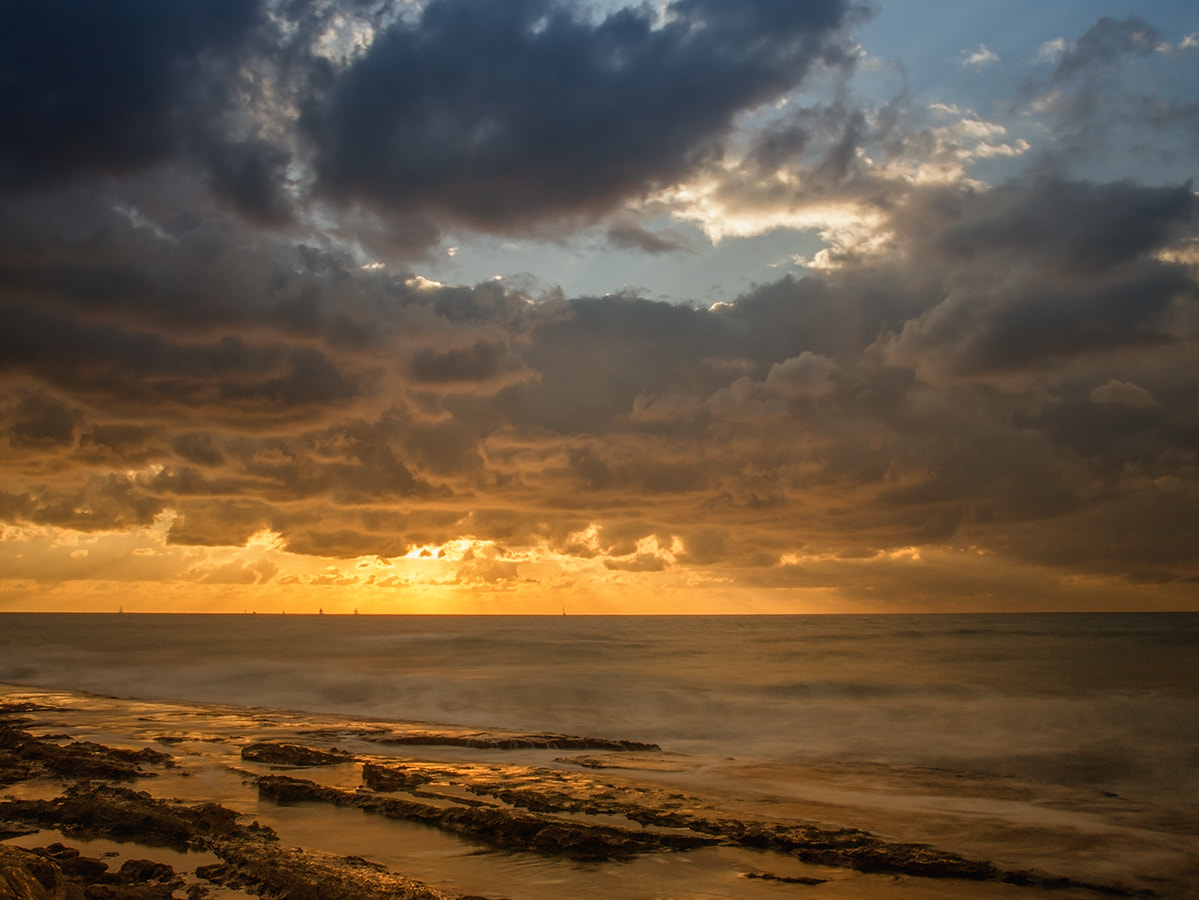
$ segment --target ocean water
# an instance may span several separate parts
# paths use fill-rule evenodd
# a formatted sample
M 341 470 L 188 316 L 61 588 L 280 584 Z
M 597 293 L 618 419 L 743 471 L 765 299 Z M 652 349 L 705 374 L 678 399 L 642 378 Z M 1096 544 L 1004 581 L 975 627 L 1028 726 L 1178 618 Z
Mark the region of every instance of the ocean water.
M 281 708 L 329 715 L 562 733 L 652 742 L 692 763 L 683 774 L 655 776 L 702 783 L 755 810 L 868 829 L 899 840 L 921 840 L 1012 866 L 1028 866 L 1176 891 L 1199 871 L 1199 614 L 1100 614 L 723 617 L 504 617 L 232 616 L 0 614 L 0 618 L 0 683 L 86 692 L 138 700 Z

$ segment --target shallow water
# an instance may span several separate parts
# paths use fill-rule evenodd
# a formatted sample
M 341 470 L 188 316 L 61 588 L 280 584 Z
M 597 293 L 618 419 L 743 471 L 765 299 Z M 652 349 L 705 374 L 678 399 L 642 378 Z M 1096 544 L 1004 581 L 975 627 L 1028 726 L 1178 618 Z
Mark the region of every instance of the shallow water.
M 1012 868 L 1035 867 L 1075 877 L 1160 887 L 1163 876 L 1176 893 L 1199 871 L 1199 615 L 822 616 L 818 617 L 381 617 L 58 615 L 0 614 L 0 682 L 95 692 L 127 698 L 291 709 L 312 714 L 570 733 L 655 742 L 684 762 L 676 771 L 626 771 L 618 774 L 717 793 L 726 807 L 868 829 L 892 839 L 924 841 Z M 598 868 L 475 851 L 455 840 L 433 835 L 434 848 L 388 856 L 391 845 L 425 846 L 372 823 L 329 829 L 326 809 L 271 823 L 301 844 L 322 832 L 344 835 L 356 851 L 426 881 L 512 897 L 571 896 L 684 897 L 776 896 L 787 886 L 746 881 L 737 851 L 721 848 Z M 236 761 L 236 743 L 258 728 L 252 716 L 209 710 L 189 725 L 188 712 L 150 704 L 94 711 L 94 739 L 113 744 L 144 719 L 142 741 L 171 729 L 230 740 L 186 745 L 197 760 Z M 258 801 L 229 772 L 205 763 L 190 775 L 189 794 L 243 808 Z M 835 877 L 806 896 L 880 896 L 878 879 L 836 870 Z M 934 896 L 940 886 L 888 881 L 885 896 Z M 478 751 L 420 748 L 424 758 L 463 759 Z M 562 754 L 530 754 L 540 765 Z

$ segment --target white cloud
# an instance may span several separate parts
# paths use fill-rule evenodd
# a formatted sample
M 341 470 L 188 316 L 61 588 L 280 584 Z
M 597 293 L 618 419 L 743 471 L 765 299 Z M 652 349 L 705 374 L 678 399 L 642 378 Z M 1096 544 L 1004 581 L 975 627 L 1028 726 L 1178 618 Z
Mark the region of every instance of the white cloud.
M 1039 48 L 1036 59 L 1038 62 L 1054 63 L 1058 62 L 1065 53 L 1068 46 L 1064 38 L 1059 37 L 1045 42 Z
M 446 286 L 444 283 L 418 275 L 414 275 L 405 281 L 406 285 L 418 290 L 425 290 L 438 289 Z
M 674 190 L 660 194 L 656 198 L 672 207 L 672 214 L 678 219 L 694 223 L 715 244 L 728 238 L 754 237 L 781 228 L 803 231 L 818 230 L 826 241 L 835 240 L 834 236 L 849 232 L 856 235 L 865 229 L 873 233 L 882 223 L 882 215 L 852 199 L 805 200 L 799 175 L 786 170 L 774 174 L 771 178 L 750 184 L 736 182 L 737 172 L 731 169 L 695 181 Z
M 977 50 L 973 51 L 967 50 L 963 50 L 960 56 L 960 65 L 979 68 L 999 61 L 1000 57 L 994 52 L 987 48 L 985 44 L 980 43 Z
M 160 225 L 147 217 L 137 208 L 131 205 L 115 204 L 113 210 L 128 220 L 135 228 L 148 230 L 158 239 L 172 243 L 177 243 L 177 239 L 162 229 Z
M 1163 249 L 1156 254 L 1157 258 L 1165 262 L 1176 263 L 1188 265 L 1199 265 L 1199 239 L 1192 238 Z
M 817 271 L 832 271 L 866 258 L 881 256 L 894 250 L 894 234 L 883 227 L 882 217 L 876 213 L 872 219 L 849 220 L 830 224 L 820 229 L 819 236 L 829 245 L 809 257 L 798 253 L 792 259 L 797 264 Z
M 766 385 L 786 394 L 816 398 L 826 396 L 832 392 L 835 386 L 832 379 L 837 367 L 833 361 L 823 356 L 805 350 L 800 355 L 775 364 L 771 368 L 766 378 Z
M 1135 384 L 1128 382 L 1124 382 L 1113 379 L 1092 391 L 1090 397 L 1091 403 L 1121 405 L 1136 409 L 1148 409 L 1156 406 L 1157 402 L 1149 392 Z
M 959 116 L 963 114 L 963 111 L 955 105 L 941 102 L 936 102 L 929 105 L 930 110 L 940 114 Z

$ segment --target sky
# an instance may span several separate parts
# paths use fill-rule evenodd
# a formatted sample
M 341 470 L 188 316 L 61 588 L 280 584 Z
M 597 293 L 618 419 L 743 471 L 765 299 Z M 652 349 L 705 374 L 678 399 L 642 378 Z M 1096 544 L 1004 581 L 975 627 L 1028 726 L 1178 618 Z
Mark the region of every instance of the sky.
M 634 5 L 530 0 L 12 0 L 0 6 L 0 610 L 311 613 L 805 613 L 1199 609 L 1199 18 L 1192 0 L 919 0 L 671 0 Z

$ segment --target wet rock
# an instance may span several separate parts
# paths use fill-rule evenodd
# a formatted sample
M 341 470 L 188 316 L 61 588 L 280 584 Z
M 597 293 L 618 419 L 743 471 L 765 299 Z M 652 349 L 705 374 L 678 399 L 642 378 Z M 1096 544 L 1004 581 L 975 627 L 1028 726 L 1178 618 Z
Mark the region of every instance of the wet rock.
M 45 848 L 33 848 L 33 853 L 55 861 L 65 876 L 72 880 L 92 882 L 102 879 L 108 872 L 108 864 L 99 859 L 82 856 L 77 849 L 67 847 L 60 843 L 55 843 Z
M 421 823 L 500 849 L 594 861 L 626 859 L 638 854 L 728 843 L 777 853 L 806 862 L 876 873 L 1008 883 L 1116 896 L 1151 896 L 1150 892 L 1026 871 L 1003 872 L 986 861 L 972 860 L 922 845 L 890 842 L 858 829 L 831 829 L 804 822 L 736 814 L 716 802 L 593 772 L 618 766 L 617 755 L 641 768 L 680 764 L 652 745 L 547 734 L 497 734 L 370 729 L 321 732 L 322 743 L 350 734 L 387 744 L 442 745 L 502 750 L 521 748 L 602 750 L 612 754 L 571 758 L 569 763 L 593 768 L 588 772 L 496 763 L 439 764 L 410 761 L 363 765 L 363 789 L 347 791 L 277 774 L 257 779 L 260 795 L 282 802 L 328 803 Z M 210 880 L 281 900 L 434 900 L 451 896 L 359 859 L 280 847 L 272 830 L 239 824 L 237 812 L 215 804 L 188 804 L 158 799 L 128 788 L 80 781 L 53 800 L 0 800 L 0 835 L 32 827 L 55 828 L 67 834 L 211 851 L 223 861 L 199 872 Z M 169 866 L 133 859 L 116 872 L 62 844 L 44 848 L 45 857 L 2 847 L 0 900 L 177 900 L 183 883 Z M 151 750 L 123 750 L 86 742 L 61 743 L 20 730 L 11 719 L 0 727 L 0 782 L 50 775 L 66 779 L 144 777 L 143 765 L 171 764 L 170 756 Z M 248 745 L 244 757 L 274 765 L 324 765 L 353 759 L 348 752 L 274 741 Z M 745 876 L 798 885 L 820 881 L 755 871 Z M 583 816 L 623 817 L 640 828 L 593 821 Z M 188 900 L 203 900 L 204 886 L 189 885 Z
M 214 848 L 226 862 L 198 868 L 197 875 L 210 881 L 230 887 L 253 890 L 263 896 L 285 898 L 289 900 L 445 900 L 466 900 L 458 895 L 447 893 L 389 871 L 384 867 L 359 858 L 297 850 L 251 842 Z
M 393 818 L 422 823 L 505 850 L 524 850 L 582 860 L 626 859 L 637 854 L 656 851 L 690 849 L 715 843 L 715 839 L 706 835 L 649 831 L 540 816 L 500 807 L 456 806 L 438 806 L 413 800 L 384 797 L 369 793 L 347 791 L 285 776 L 266 776 L 257 780 L 260 795 L 279 802 L 321 802 L 358 808 Z
M 61 711 L 61 708 L 29 701 L 8 701 L 0 703 L 0 718 L 10 720 L 22 718 L 24 714 L 34 712 L 54 712 Z
M 804 861 L 833 866 L 841 866 L 869 873 L 896 873 L 934 878 L 950 878 L 981 881 L 995 879 L 1001 872 L 987 862 L 967 859 L 953 854 L 947 854 L 919 845 L 894 844 L 878 841 L 865 846 L 848 846 L 825 848 L 817 848 L 802 844 L 792 850 L 793 855 Z
M 30 853 L 53 863 L 66 881 L 65 897 L 70 900 L 171 900 L 175 888 L 182 886 L 183 881 L 169 864 L 147 860 L 127 860 L 118 873 L 109 872 L 107 864 L 100 860 L 84 856 L 76 849 L 56 843 L 46 848 L 36 848 Z M 8 898 L 1 892 L 0 897 Z
M 789 884 L 810 885 L 815 885 L 827 883 L 828 879 L 824 879 L 804 876 L 782 876 L 768 872 L 753 872 L 744 874 L 745 878 L 763 880 Z
M 20 759 L 16 754 L 0 749 L 0 785 L 7 785 L 17 783 L 34 777 L 34 772 L 32 766 Z
M 809 863 L 855 869 L 864 872 L 909 874 L 923 877 L 992 880 L 1002 873 L 988 862 L 969 859 L 922 845 L 888 842 L 860 829 L 827 829 L 800 822 L 723 816 L 704 811 L 700 799 L 663 791 L 623 788 L 577 773 L 566 773 L 538 767 L 503 767 L 411 765 L 400 767 L 365 764 L 364 780 L 368 786 L 392 784 L 392 790 L 429 780 L 445 781 L 548 819 L 555 814 L 580 814 L 622 816 L 647 828 L 668 829 L 677 841 L 682 834 L 787 854 Z M 579 858 L 613 858 L 645 851 L 636 846 L 595 847 L 580 836 L 577 843 L 568 842 L 561 854 Z M 543 838 L 540 846 L 532 839 L 529 848 L 549 853 L 550 842 Z M 502 837 L 483 835 L 486 841 L 502 847 Z M 607 856 L 587 854 L 607 852 Z
M 124 865 L 119 873 L 110 873 L 105 862 L 84 856 L 76 849 L 56 843 L 44 848 L 25 850 L 0 844 L 0 897 L 4 900 L 171 900 L 174 889 L 183 882 L 169 865 L 145 860 L 131 860 Z
M 83 889 L 84 900 L 174 900 L 174 890 L 170 885 L 148 884 L 124 885 L 100 884 L 85 885 Z
M 0 803 L 0 815 L 90 837 L 105 837 L 179 849 L 204 848 L 218 855 L 224 862 L 198 869 L 196 875 L 220 884 L 245 888 L 262 896 L 298 900 L 458 900 L 457 895 L 437 890 L 360 859 L 279 847 L 274 831 L 256 825 L 240 825 L 236 811 L 211 803 L 189 805 L 152 798 L 149 794 L 115 786 L 80 784 L 63 797 L 50 801 L 7 801 Z M 170 866 L 149 860 L 128 860 L 117 873 L 108 872 L 106 863 L 81 856 L 78 851 L 57 843 L 43 850 L 44 856 L 23 852 L 12 865 L 0 870 L 25 892 L 12 895 L 15 900 L 170 900 L 182 882 Z M 47 884 L 59 893 L 36 892 L 30 884 Z M 189 899 L 203 897 L 203 889 L 188 889 Z
M 594 755 L 586 755 L 556 758 L 553 762 L 593 769 L 615 769 L 639 771 L 670 772 L 680 772 L 693 769 L 697 766 L 696 762 L 680 755 L 662 753 L 642 754 L 628 752 Z
M 401 766 L 385 766 L 373 763 L 364 763 L 362 773 L 363 783 L 372 790 L 383 792 L 391 792 L 418 788 L 433 781 L 435 777 L 426 770 Z
M 167 863 L 144 859 L 127 859 L 122 865 L 117 875 L 117 879 L 123 883 L 138 883 L 142 882 L 165 883 L 178 883 L 180 879 L 172 866 Z
M 39 855 L 59 861 L 77 858 L 81 855 L 79 850 L 66 846 L 59 842 L 56 842 L 44 848 L 38 848 L 32 851 Z
M 275 765 L 285 765 L 297 767 L 311 767 L 348 762 L 354 759 L 353 754 L 333 748 L 332 750 L 323 750 L 290 743 L 272 742 L 259 742 L 242 748 L 241 759 Z
M 173 759 L 170 755 L 147 748 L 140 750 L 113 748 L 90 742 L 73 742 L 63 746 L 25 731 L 5 725 L 0 730 L 0 782 L 8 783 L 49 774 L 58 777 L 122 780 L 151 777 L 155 774 L 141 768 L 141 764 L 173 765 Z
M 8 900 L 67 900 L 67 882 L 59 866 L 53 861 L 16 847 L 0 844 L 0 896 Z
M 1003 875 L 1002 881 L 1009 884 L 1024 886 L 1033 886 L 1057 890 L 1070 889 L 1081 889 L 1108 896 L 1133 897 L 1149 897 L 1156 896 L 1155 892 L 1148 890 L 1138 890 L 1118 885 L 1095 883 L 1068 878 L 1054 876 L 1030 870 L 1009 871 Z
M 357 734 L 361 739 L 387 745 L 442 746 L 453 746 L 489 750 L 537 749 L 574 750 L 639 751 L 643 752 L 660 751 L 660 747 L 656 744 L 625 740 L 616 740 L 555 734 L 495 734 L 440 732 L 387 733 L 367 732 Z
M 9 724 L 0 725 L 0 749 L 8 751 L 14 751 L 37 739 L 30 733 L 17 728 Z
M 313 782 L 280 776 L 270 776 L 257 779 L 257 784 L 260 795 L 281 804 L 304 802 L 329 802 L 331 788 L 325 788 Z
M 181 850 L 196 846 L 198 837 L 222 836 L 237 832 L 236 813 L 214 804 L 203 804 L 193 807 L 169 804 L 152 798 L 149 794 L 115 786 L 85 784 L 72 787 L 66 795 L 52 800 L 13 800 L 0 802 L 0 818 L 52 828 L 56 828 L 90 837 L 109 837 L 119 840 L 134 840 L 150 846 L 166 846 Z

